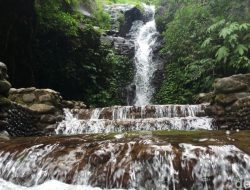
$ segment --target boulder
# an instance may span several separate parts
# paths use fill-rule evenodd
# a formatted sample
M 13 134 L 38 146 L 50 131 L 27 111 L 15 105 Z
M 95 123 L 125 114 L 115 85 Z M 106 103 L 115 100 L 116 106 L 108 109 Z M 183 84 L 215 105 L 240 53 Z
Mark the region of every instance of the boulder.
M 44 94 L 46 95 L 42 95 L 39 97 L 39 101 L 42 102 L 49 102 L 53 101 L 53 97 L 49 94 Z
M 57 119 L 54 115 L 42 115 L 40 119 L 41 122 L 44 123 L 48 124 L 52 124 L 56 123 Z
M 13 88 L 10 89 L 10 94 L 20 94 L 31 93 L 35 91 L 37 89 L 34 87 L 30 87 L 28 88 L 21 88 L 17 89 Z
M 8 98 L 4 97 L 1 97 L 0 95 L 0 107 L 7 106 L 8 106 L 12 103 L 11 102 Z
M 134 7 L 133 5 L 123 4 L 113 4 L 109 5 L 105 5 L 104 7 L 105 11 L 107 11 L 109 13 L 110 17 L 111 31 L 106 34 L 108 35 L 119 35 L 119 30 L 120 26 L 124 23 L 125 19 L 125 12 L 133 8 Z
M 231 107 L 233 108 L 231 109 L 236 111 L 240 109 L 245 108 L 250 110 L 250 96 L 242 98 L 241 98 L 234 103 Z
M 246 74 L 240 74 L 231 76 L 232 79 L 239 81 L 246 84 L 249 88 L 250 84 L 250 73 Z
M 33 104 L 33 105 L 29 107 L 32 111 L 39 112 L 37 113 L 44 114 L 53 113 L 55 111 L 55 107 L 50 105 L 42 104 Z
M 223 78 L 215 80 L 214 87 L 214 92 L 217 93 L 230 93 L 246 91 L 247 89 L 247 84 L 240 81 L 236 79 L 231 77 L 226 77 L 228 78 Z
M 139 20 L 144 20 L 144 16 L 141 10 L 136 7 L 133 7 L 133 8 L 125 12 L 125 20 L 123 24 L 124 25 L 121 25 L 119 32 L 119 36 L 125 37 L 129 32 L 132 26 L 134 21 Z
M 29 93 L 31 94 L 24 94 L 22 98 L 22 100 L 26 103 L 33 103 L 35 101 L 36 97 L 33 93 Z
M 11 88 L 11 84 L 6 80 L 0 80 L 0 95 L 2 95 L 6 97 L 8 96 L 10 88 Z
M 200 103 L 198 104 L 203 103 L 208 103 L 212 102 L 212 101 L 214 97 L 214 93 L 212 92 L 208 92 L 210 93 L 202 93 L 198 94 L 197 98 L 196 99 L 196 103 Z
M 87 107 L 83 102 L 79 101 L 69 101 L 63 100 L 62 103 L 64 108 L 73 109 L 86 109 Z
M 231 94 L 227 95 L 223 94 L 219 94 L 221 95 L 217 95 L 215 98 L 215 101 L 220 105 L 226 106 L 231 104 L 235 102 L 236 100 L 237 102 L 237 96 L 236 98 L 235 94 Z

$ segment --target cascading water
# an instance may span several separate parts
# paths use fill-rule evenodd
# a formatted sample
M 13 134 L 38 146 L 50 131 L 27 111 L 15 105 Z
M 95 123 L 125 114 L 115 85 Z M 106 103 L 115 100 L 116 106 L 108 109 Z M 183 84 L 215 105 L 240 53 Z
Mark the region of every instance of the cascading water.
M 84 116 L 89 115 L 89 117 L 82 119 L 76 119 L 80 117 L 77 113 L 75 116 L 69 110 L 65 109 L 65 120 L 59 124 L 56 130 L 56 134 L 64 134 L 68 135 L 77 134 L 121 132 L 132 131 L 144 131 L 167 130 L 197 130 L 202 129 L 209 130 L 216 129 L 216 127 L 213 123 L 213 119 L 208 117 L 204 117 L 204 110 L 207 106 L 205 103 L 200 105 L 159 105 L 137 106 L 139 107 L 131 106 L 124 106 L 120 107 L 118 106 L 103 108 L 97 108 L 93 110 L 89 110 L 90 113 L 84 112 Z
M 156 42 L 157 42 L 158 34 L 154 17 L 155 12 L 155 8 L 156 7 L 152 6 L 145 5 L 145 11 L 148 15 L 152 16 L 151 17 L 148 22 L 142 25 L 138 24 L 139 30 L 135 39 L 135 60 L 136 72 L 134 80 L 134 83 L 136 87 L 136 90 L 135 105 L 140 106 L 149 104 L 154 92 L 154 86 L 151 85 L 153 75 L 157 68 L 157 62 L 153 62 L 153 48 Z
M 0 190 L 14 190 L 18 189 L 25 190 L 81 190 L 121 189 L 142 190 L 187 190 L 191 189 L 198 190 L 227 190 L 245 188 L 250 182 L 250 158 L 249 154 L 250 134 L 243 132 L 237 132 L 227 133 L 214 130 L 216 126 L 213 119 L 206 116 L 204 111 L 208 105 L 204 104 L 198 105 L 149 105 L 155 88 L 151 85 L 154 73 L 158 66 L 153 57 L 153 49 L 158 37 L 154 19 L 154 6 L 145 6 L 148 22 L 135 21 L 129 35 L 135 41 L 136 49 L 135 57 L 136 73 L 134 80 L 136 91 L 135 106 L 117 106 L 93 109 L 75 110 L 65 109 L 65 118 L 58 126 L 53 136 L 49 137 L 37 137 L 25 139 L 0 140 Z M 131 7 L 127 5 L 118 5 L 115 9 L 125 11 Z M 114 13 L 114 20 L 120 14 Z
M 98 187 L 108 189 L 118 188 L 123 189 L 155 190 L 186 189 L 210 190 L 211 189 L 222 190 L 227 189 L 229 190 L 237 188 L 237 182 L 242 182 L 250 179 L 250 156 L 245 153 L 233 145 L 224 145 L 231 140 L 222 137 L 226 135 L 212 135 L 213 138 L 203 139 L 197 139 L 198 146 L 188 143 L 178 143 L 180 137 L 182 140 L 184 136 L 171 137 L 171 144 L 168 136 L 152 135 L 141 135 L 130 137 L 121 137 L 109 140 L 110 136 L 72 136 L 67 138 L 63 137 L 32 138 L 28 143 L 25 139 L 14 140 L 11 142 L 1 142 L 0 166 L 0 177 L 4 180 L 0 180 L 0 189 L 5 186 L 7 190 L 24 189 L 29 189 L 22 186 L 30 187 L 35 190 L 44 188 L 49 185 L 55 185 L 51 189 L 56 190 L 67 189 L 93 189 L 93 187 Z M 242 133 L 235 139 L 241 142 Z M 72 184 L 67 186 L 65 183 Z M 211 145 L 207 145 L 208 141 Z

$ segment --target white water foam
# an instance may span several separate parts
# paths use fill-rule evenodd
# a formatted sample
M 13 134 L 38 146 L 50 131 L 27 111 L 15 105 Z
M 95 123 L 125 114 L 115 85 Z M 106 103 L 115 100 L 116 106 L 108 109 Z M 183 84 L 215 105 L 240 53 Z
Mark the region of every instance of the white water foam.
M 102 189 L 97 187 L 93 187 L 85 185 L 72 185 L 64 183 L 54 180 L 48 181 L 43 184 L 32 187 L 26 187 L 14 184 L 10 182 L 0 179 L 0 190 L 108 190 L 106 189 Z M 121 189 L 109 189 L 112 190 L 123 190 Z
M 190 185 L 189 189 L 216 189 L 220 190 L 229 189 L 234 189 L 238 181 L 242 179 L 246 180 L 250 178 L 250 156 L 239 149 L 232 145 L 214 146 L 197 146 L 190 144 L 183 143 L 178 146 L 170 144 L 166 142 L 162 145 L 158 145 L 151 139 L 141 139 L 128 142 L 112 142 L 108 141 L 97 144 L 93 143 L 93 152 L 89 152 L 89 144 L 80 144 L 72 149 L 71 145 L 65 147 L 60 145 L 35 145 L 20 152 L 1 152 L 0 158 L 1 166 L 1 177 L 10 181 L 10 183 L 0 179 L 0 190 L 19 190 L 62 189 L 68 190 L 75 189 L 100 189 L 94 188 L 96 186 L 122 188 L 124 183 L 128 188 L 135 189 L 157 189 L 161 190 L 176 189 Z M 71 185 L 64 184 L 58 181 L 67 181 L 67 176 L 74 180 Z M 75 166 L 81 166 L 77 170 L 72 170 Z M 87 161 L 85 165 L 81 165 L 82 161 Z M 192 184 L 181 183 L 184 180 Z M 22 186 L 14 185 L 12 182 L 23 185 Z M 94 187 L 89 187 L 90 183 Z M 183 175 L 185 179 L 182 179 Z
M 72 115 L 71 111 L 66 109 L 65 112 L 66 117 L 58 126 L 55 130 L 57 134 L 63 134 L 67 135 L 78 134 L 104 133 L 117 132 L 136 131 L 140 131 L 171 130 L 198 130 L 202 129 L 206 130 L 210 130 L 214 129 L 213 120 L 212 118 L 204 117 L 176 117 L 170 118 L 166 117 L 162 118 L 156 118 L 134 119 L 121 119 L 113 120 L 97 119 L 83 120 L 79 120 Z

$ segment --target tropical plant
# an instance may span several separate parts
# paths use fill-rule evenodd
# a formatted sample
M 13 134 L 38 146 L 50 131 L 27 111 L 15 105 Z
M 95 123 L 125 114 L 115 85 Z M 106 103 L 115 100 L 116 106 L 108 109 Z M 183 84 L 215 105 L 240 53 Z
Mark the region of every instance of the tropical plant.
M 249 71 L 250 67 L 249 51 L 250 45 L 250 23 L 227 22 L 223 19 L 210 26 L 207 31 L 209 36 L 203 43 L 202 46 L 214 59 L 214 63 L 216 67 L 220 68 L 220 71 L 226 74 L 232 74 L 244 71 L 246 72 Z

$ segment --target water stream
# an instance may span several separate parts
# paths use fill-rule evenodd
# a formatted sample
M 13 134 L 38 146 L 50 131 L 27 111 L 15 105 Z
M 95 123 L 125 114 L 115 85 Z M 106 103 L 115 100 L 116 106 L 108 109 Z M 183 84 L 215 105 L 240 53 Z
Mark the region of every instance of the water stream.
M 250 179 L 250 156 L 235 146 L 233 139 L 236 141 L 249 142 L 249 136 L 242 138 L 243 133 L 236 133 L 228 138 L 222 133 L 199 133 L 191 135 L 189 133 L 174 135 L 170 132 L 166 133 L 162 132 L 160 133 L 147 133 L 111 135 L 83 135 L 64 137 L 58 137 L 36 138 L 12 140 L 12 142 L 1 142 L 0 165 L 0 177 L 2 178 L 0 187 L 10 187 L 10 189 L 29 187 L 32 189 L 40 189 L 53 184 L 55 188 L 68 189 L 79 188 L 92 189 L 96 187 L 110 189 L 189 189 L 233 189 L 238 185 L 235 183 L 242 179 L 246 180 Z M 186 144 L 180 141 L 185 138 Z
M 225 190 L 240 189 L 250 183 L 250 132 L 217 131 L 217 125 L 213 118 L 206 116 L 205 111 L 207 104 L 193 105 L 149 105 L 155 89 L 151 82 L 158 63 L 153 61 L 153 48 L 157 40 L 158 34 L 155 23 L 154 16 L 154 6 L 145 6 L 145 11 L 149 17 L 147 22 L 135 21 L 130 34 L 134 40 L 136 45 L 135 61 L 136 71 L 134 82 L 136 86 L 135 106 L 116 106 L 100 108 L 71 110 L 65 109 L 65 118 L 58 126 L 52 136 L 27 138 L 20 138 L 8 140 L 0 139 L 0 190 L 78 190 L 122 189 L 151 190 Z M 121 9 L 122 5 L 116 8 Z

